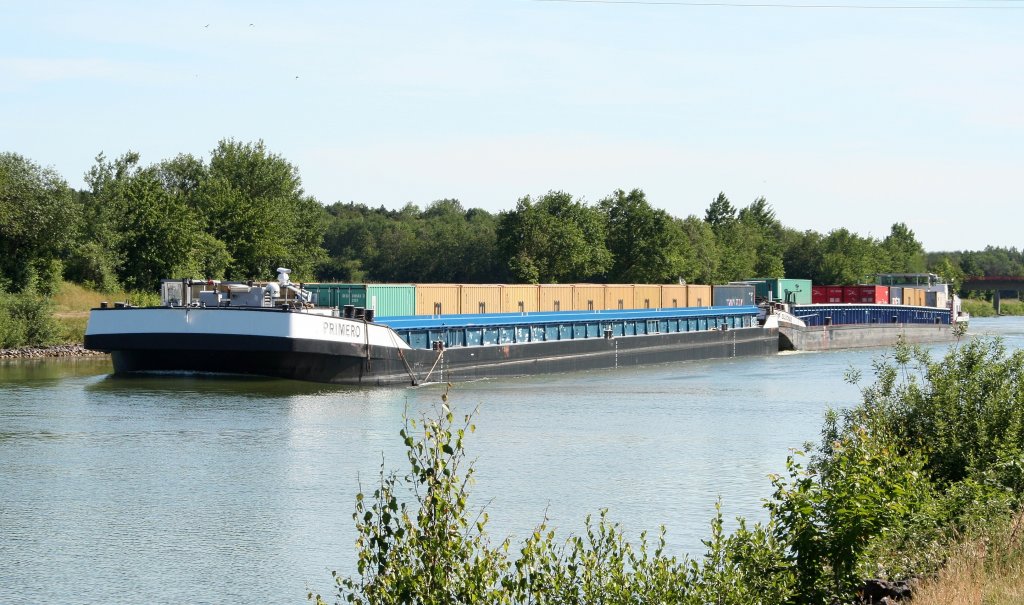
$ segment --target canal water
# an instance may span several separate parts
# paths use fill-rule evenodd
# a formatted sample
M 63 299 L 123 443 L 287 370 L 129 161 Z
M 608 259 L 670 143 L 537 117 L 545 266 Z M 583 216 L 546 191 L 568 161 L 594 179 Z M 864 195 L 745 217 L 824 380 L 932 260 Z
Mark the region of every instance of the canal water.
M 171 376 L 115 379 L 106 360 L 15 361 L 0 365 L 0 602 L 119 603 L 300 603 L 309 590 L 332 593 L 331 570 L 349 574 L 355 567 L 353 504 L 359 485 L 371 490 L 381 467 L 404 471 L 405 456 L 398 433 L 407 409 L 412 416 L 437 408 L 443 387 L 362 390 L 278 380 Z M 847 369 L 859 369 L 869 381 L 871 362 L 886 351 L 876 349 L 665 365 L 635 369 L 473 382 L 455 385 L 448 400 L 458 415 L 475 409 L 477 430 L 466 446 L 478 472 L 470 506 L 488 511 L 492 538 L 524 538 L 546 516 L 561 537 L 581 533 L 585 516 L 604 508 L 633 535 L 665 525 L 671 553 L 700 555 L 717 499 L 728 517 L 765 518 L 760 502 L 772 492 L 767 474 L 782 471 L 787 452 L 817 438 L 825 409 L 855 405 L 860 391 L 842 379 Z M 1024 318 L 975 319 L 971 333 L 998 333 L 1010 347 L 1024 348 Z M 940 356 L 946 345 L 931 348 Z

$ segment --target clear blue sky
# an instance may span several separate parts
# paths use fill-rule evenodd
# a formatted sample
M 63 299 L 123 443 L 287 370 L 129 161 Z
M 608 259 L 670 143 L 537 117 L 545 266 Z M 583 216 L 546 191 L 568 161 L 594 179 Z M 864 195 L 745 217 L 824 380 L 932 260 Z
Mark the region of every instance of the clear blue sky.
M 135 149 L 147 164 L 188 152 L 206 158 L 220 139 L 259 140 L 299 168 L 306 191 L 325 203 L 353 201 L 396 208 L 448 197 L 493 211 L 510 209 L 521 196 L 562 189 L 593 203 L 617 189 L 644 189 L 651 203 L 681 217 L 702 212 L 721 190 L 739 207 L 765 195 L 785 225 L 824 232 L 840 227 L 883 238 L 893 222 L 906 221 L 929 250 L 976 249 L 988 244 L 1020 247 L 1024 165 L 1024 1 L 873 0 L 872 6 L 915 6 L 919 9 L 805 8 L 489 0 L 244 2 L 42 2 L 3 2 L 0 23 L 0 150 L 17 152 L 58 171 L 76 188 L 100 151 L 111 158 Z M 862 0 L 829 0 L 812 3 L 865 6 Z M 928 8 L 970 5 L 978 9 Z

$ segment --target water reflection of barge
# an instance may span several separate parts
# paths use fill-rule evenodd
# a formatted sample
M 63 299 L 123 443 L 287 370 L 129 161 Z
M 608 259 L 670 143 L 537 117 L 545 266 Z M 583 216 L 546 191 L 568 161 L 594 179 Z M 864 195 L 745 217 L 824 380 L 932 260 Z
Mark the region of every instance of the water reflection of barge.
M 86 348 L 111 352 L 115 373 L 169 371 L 251 374 L 332 383 L 376 385 L 404 384 L 635 366 L 644 364 L 774 354 L 778 349 L 778 329 L 758 324 L 755 306 L 399 317 L 374 318 L 372 313 L 348 307 L 341 309 L 312 306 L 307 292 L 289 281 L 285 272 L 275 284 L 221 284 L 207 292 L 194 293 L 190 282 L 165 282 L 162 307 L 133 308 L 124 304 L 92 311 L 85 338 Z

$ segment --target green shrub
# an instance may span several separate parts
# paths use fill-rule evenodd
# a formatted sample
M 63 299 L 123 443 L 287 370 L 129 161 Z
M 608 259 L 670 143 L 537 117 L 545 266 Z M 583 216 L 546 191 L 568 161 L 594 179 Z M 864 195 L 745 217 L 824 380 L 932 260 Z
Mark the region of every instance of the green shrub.
M 16 294 L 0 293 L 0 348 L 11 348 L 29 346 L 43 346 L 55 343 L 59 339 L 60 329 L 53 317 L 49 300 L 29 292 L 23 292 Z
M 340 601 L 365 604 L 430 603 L 630 604 L 640 603 L 788 605 L 850 603 L 866 577 L 904 579 L 937 570 L 967 541 L 986 542 L 1009 523 L 1024 488 L 1024 352 L 1007 353 L 1000 340 L 982 339 L 953 348 L 941 361 L 933 361 L 922 349 L 901 343 L 874 364 L 875 382 L 862 389 L 863 401 L 851 410 L 826 415 L 821 445 L 807 463 L 800 451 L 789 456 L 785 474 L 771 477 L 776 491 L 766 503 L 770 520 L 750 527 L 740 518 L 736 531 L 725 533 L 719 507 L 702 558 L 674 557 L 665 552 L 664 527 L 654 541 L 644 533 L 634 545 L 604 510 L 596 520 L 587 516 L 584 534 L 559 540 L 545 521 L 510 555 L 510 540 L 493 545 L 486 535 L 487 515 L 468 506 L 473 467 L 464 460 L 463 439 L 474 430 L 470 416 L 456 429 L 445 392 L 438 416 L 407 422 L 401 433 L 410 466 L 406 475 L 382 472 L 371 499 L 360 493 L 356 500 L 358 576 L 335 579 Z

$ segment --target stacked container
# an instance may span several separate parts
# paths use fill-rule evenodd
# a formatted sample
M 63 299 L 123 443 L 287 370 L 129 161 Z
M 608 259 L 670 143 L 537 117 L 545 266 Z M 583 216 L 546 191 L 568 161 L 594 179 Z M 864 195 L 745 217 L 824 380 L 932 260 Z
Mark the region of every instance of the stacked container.
M 936 292 L 926 292 L 926 306 L 938 308 L 946 308 L 948 305 L 948 295 L 944 292 L 934 291 Z
M 713 306 L 746 306 L 755 304 L 755 285 L 732 284 L 727 285 L 717 285 L 713 286 Z
M 903 287 L 903 305 L 920 306 L 925 306 L 925 291 L 919 288 Z
M 538 311 L 540 307 L 539 287 L 535 285 L 501 285 L 501 311 L 504 313 L 529 313 Z
M 460 313 L 465 314 L 476 314 L 497 313 L 501 312 L 501 286 L 497 285 L 460 285 Z
M 538 285 L 539 297 L 539 309 L 541 312 L 562 311 L 574 310 L 574 287 L 571 285 Z
M 660 294 L 662 307 L 667 308 L 681 308 L 687 306 L 687 285 L 662 285 Z
M 709 285 L 687 285 L 687 298 L 686 307 L 707 307 L 713 305 L 712 292 L 712 287 Z
M 456 284 L 416 284 L 416 315 L 423 315 L 456 314 L 461 313 L 461 305 L 460 286 Z
M 844 286 L 816 286 L 812 288 L 812 304 L 836 304 L 844 302 Z
M 656 285 L 635 285 L 633 288 L 633 300 L 632 304 L 634 309 L 656 309 L 662 307 L 662 298 L 661 287 Z
M 562 310 L 590 311 L 605 310 L 605 286 L 598 284 L 576 284 L 571 287 L 571 295 L 569 299 L 571 307 L 562 306 Z
M 376 316 L 404 316 L 416 314 L 416 287 L 410 284 L 355 284 L 333 283 L 316 283 L 312 284 L 303 284 L 303 288 L 313 293 L 315 305 L 341 308 L 347 305 L 375 310 Z
M 625 284 L 610 284 L 605 286 L 605 298 L 604 309 L 609 310 L 615 310 L 628 309 L 632 308 L 634 298 L 633 294 L 634 286 Z
M 843 302 L 849 304 L 889 304 L 889 290 L 887 286 L 871 285 L 857 285 L 843 287 Z
M 747 280 L 754 284 L 756 297 L 760 300 L 768 300 L 798 304 L 811 304 L 813 300 L 813 289 L 811 280 L 778 278 L 758 278 L 754 280 Z

